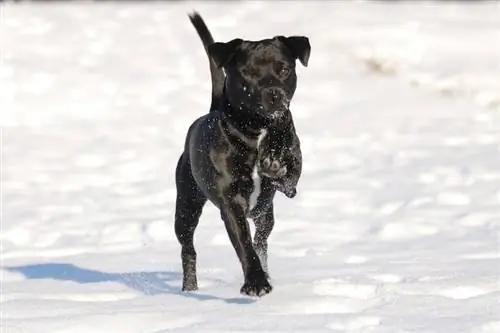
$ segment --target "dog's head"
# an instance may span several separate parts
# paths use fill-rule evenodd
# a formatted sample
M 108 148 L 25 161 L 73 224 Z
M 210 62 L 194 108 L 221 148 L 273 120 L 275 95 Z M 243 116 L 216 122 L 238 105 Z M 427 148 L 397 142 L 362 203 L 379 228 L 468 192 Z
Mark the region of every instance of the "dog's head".
M 211 44 L 208 49 L 210 55 L 218 67 L 222 67 L 226 74 L 225 88 L 227 97 L 234 107 L 255 112 L 260 116 L 269 119 L 278 119 L 288 110 L 290 102 L 295 92 L 297 83 L 296 66 L 297 59 L 307 67 L 311 49 L 308 38 L 303 36 L 294 36 L 290 37 L 278 36 L 271 39 L 266 39 L 258 41 L 246 41 L 238 38 L 225 43 L 219 42 Z

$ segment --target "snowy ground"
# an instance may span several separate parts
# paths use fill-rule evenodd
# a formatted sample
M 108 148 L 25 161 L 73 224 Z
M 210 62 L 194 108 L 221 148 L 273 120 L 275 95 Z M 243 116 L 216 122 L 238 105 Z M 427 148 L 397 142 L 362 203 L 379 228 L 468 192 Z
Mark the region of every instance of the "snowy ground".
M 2 4 L 2 41 L 3 63 L 0 75 L 0 102 L 2 129 L 2 258 L 1 330 L 7 333 L 314 332 L 385 333 L 487 333 L 500 332 L 500 62 L 500 8 L 494 2 L 434 4 L 430 2 L 388 4 L 319 2 L 268 3 L 252 1 L 220 3 L 103 3 Z M 275 291 L 259 300 L 246 298 L 238 293 L 242 280 L 240 267 L 214 206 L 207 205 L 195 238 L 199 261 L 200 290 L 196 293 L 180 294 L 180 250 L 173 232 L 174 184 L 173 172 L 189 123 L 208 109 L 210 92 L 208 63 L 200 42 L 185 13 L 198 8 L 219 41 L 239 37 L 254 39 L 281 34 L 310 35 L 312 50 L 309 68 L 299 67 L 299 86 L 292 105 L 304 153 L 304 173 L 296 199 L 277 197 L 277 225 L 270 239 L 270 266 Z

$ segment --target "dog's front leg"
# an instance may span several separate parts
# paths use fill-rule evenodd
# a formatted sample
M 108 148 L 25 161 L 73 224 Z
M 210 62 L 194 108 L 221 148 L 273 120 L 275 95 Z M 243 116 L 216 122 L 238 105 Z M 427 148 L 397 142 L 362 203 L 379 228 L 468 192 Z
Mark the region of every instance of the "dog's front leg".
M 302 171 L 302 159 L 299 139 L 293 127 L 284 131 L 270 130 L 269 134 L 264 139 L 259 147 L 259 161 L 260 173 L 264 176 L 269 178 L 275 189 L 283 193 L 290 198 L 294 198 L 297 192 L 296 188 Z
M 300 148 L 300 146 L 293 146 L 288 149 L 288 151 L 282 159 L 283 163 L 287 168 L 287 172 L 282 178 L 277 180 L 273 179 L 272 182 L 276 189 L 285 194 L 287 197 L 292 198 L 298 193 L 296 189 L 300 178 L 302 170 L 302 158 Z
M 297 192 L 296 188 L 300 177 L 302 168 L 301 161 L 300 151 L 294 147 L 279 152 L 279 154 L 273 152 L 261 162 L 261 173 L 265 176 L 271 179 L 271 184 L 279 191 L 283 193 L 290 198 L 294 198 Z
M 240 195 L 236 195 L 236 200 L 232 200 L 225 205 L 222 210 L 222 218 L 225 224 L 229 237 L 242 265 L 244 276 L 244 283 L 240 291 L 243 294 L 251 296 L 262 296 L 271 292 L 272 288 L 261 265 L 261 263 L 254 248 L 253 247 L 249 224 L 245 215 L 245 206 Z

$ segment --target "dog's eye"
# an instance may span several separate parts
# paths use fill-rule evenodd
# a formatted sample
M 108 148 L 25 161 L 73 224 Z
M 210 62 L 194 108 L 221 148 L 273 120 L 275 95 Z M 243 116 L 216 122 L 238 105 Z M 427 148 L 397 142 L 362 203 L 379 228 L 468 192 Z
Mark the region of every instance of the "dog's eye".
M 278 63 L 275 68 L 275 71 L 279 77 L 286 78 L 290 73 L 290 69 L 286 66 L 281 63 Z
M 290 71 L 288 68 L 285 67 L 281 69 L 279 73 L 281 75 L 279 76 L 286 77 L 289 75 Z

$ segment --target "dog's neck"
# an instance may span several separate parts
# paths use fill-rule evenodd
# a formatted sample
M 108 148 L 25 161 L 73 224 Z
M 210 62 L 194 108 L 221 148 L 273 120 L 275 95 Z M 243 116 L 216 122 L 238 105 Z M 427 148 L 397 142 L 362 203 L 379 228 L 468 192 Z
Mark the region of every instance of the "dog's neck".
M 258 136 L 262 130 L 268 128 L 271 124 L 268 120 L 255 114 L 255 113 L 245 109 L 233 106 L 228 100 L 224 93 L 221 98 L 219 107 L 218 109 L 221 115 L 221 119 L 231 123 L 229 124 L 244 135 L 251 136 Z

